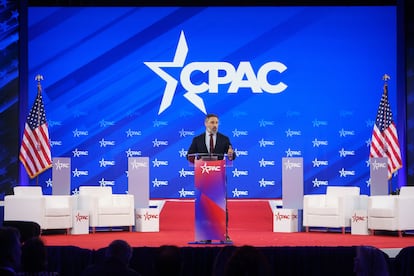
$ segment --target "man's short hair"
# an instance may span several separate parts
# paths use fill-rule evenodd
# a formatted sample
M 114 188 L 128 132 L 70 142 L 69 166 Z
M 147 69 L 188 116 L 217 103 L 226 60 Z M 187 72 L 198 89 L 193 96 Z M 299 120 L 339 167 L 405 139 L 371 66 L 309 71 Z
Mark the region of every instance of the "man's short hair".
M 205 121 L 207 121 L 211 118 L 214 117 L 218 119 L 218 115 L 211 113 L 210 113 L 206 115 Z

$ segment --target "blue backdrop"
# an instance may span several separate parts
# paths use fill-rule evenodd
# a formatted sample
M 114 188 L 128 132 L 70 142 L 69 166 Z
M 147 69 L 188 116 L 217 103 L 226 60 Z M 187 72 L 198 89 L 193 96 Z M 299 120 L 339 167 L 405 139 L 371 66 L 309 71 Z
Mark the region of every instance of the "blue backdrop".
M 150 157 L 150 192 L 152 198 L 194 198 L 193 170 L 184 158 L 194 136 L 204 131 L 204 112 L 220 115 L 220 131 L 230 136 L 238 158 L 228 170 L 228 196 L 239 198 L 281 198 L 282 157 L 304 157 L 304 194 L 323 192 L 327 185 L 360 185 L 362 193 L 369 194 L 369 144 L 383 85 L 382 76 L 386 73 L 390 75 L 389 92 L 391 107 L 396 119 L 396 7 L 379 7 L 157 7 L 88 8 L 32 7 L 28 10 L 29 36 L 28 52 L 29 60 L 28 109 L 32 105 L 36 92 L 35 74 L 43 74 L 43 93 L 51 140 L 53 157 L 72 157 L 72 194 L 81 185 L 111 185 L 116 193 L 127 193 L 127 157 L 146 156 Z M 49 170 L 39 176 L 39 183 L 51 194 L 52 176 Z

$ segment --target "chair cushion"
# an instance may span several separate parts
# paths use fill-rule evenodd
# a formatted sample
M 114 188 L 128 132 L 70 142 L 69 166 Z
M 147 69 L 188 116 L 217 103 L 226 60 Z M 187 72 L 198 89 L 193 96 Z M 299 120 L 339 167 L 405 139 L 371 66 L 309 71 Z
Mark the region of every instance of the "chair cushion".
M 45 210 L 45 216 L 53 217 L 64 216 L 70 216 L 71 214 L 71 209 L 69 208 L 48 208 L 46 209 Z
M 307 209 L 307 214 L 310 215 L 339 215 L 338 208 L 328 208 L 330 207 L 318 208 L 311 207 Z
M 112 194 L 112 187 L 108 186 L 103 187 L 99 186 L 80 186 L 79 189 L 79 194 L 82 195 L 87 195 L 99 197 L 104 196 L 111 196 Z
M 338 206 L 338 197 L 336 196 L 327 195 L 325 198 L 325 208 L 336 208 L 337 210 Z
M 108 195 L 110 196 L 105 196 L 99 197 L 99 199 L 98 203 L 100 208 L 103 208 L 113 206 L 113 204 L 112 195 Z
M 372 208 L 368 210 L 368 215 L 374 217 L 394 217 L 396 216 L 395 211 L 394 209 L 382 208 Z
M 103 207 L 99 208 L 98 213 L 100 215 L 117 215 L 126 214 L 124 215 L 130 214 L 130 208 L 128 207 L 117 207 L 112 206 L 108 207 Z
M 400 196 L 407 196 L 414 197 L 414 186 L 404 186 L 400 188 Z

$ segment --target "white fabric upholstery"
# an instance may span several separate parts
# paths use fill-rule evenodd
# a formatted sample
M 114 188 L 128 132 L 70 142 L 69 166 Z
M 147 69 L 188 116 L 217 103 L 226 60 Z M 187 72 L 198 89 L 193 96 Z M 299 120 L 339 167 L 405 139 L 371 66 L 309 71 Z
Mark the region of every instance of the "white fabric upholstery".
M 400 195 L 386 195 L 370 196 L 368 203 L 368 228 L 373 235 L 375 230 L 379 230 L 398 231 L 399 235 L 402 236 L 402 232 L 406 230 L 414 230 L 414 216 L 412 213 L 414 209 L 414 186 L 405 186 L 400 188 Z
M 404 186 L 400 188 L 400 192 L 399 195 L 403 197 L 414 197 L 414 186 Z
M 95 186 L 79 186 L 79 193 L 77 197 L 77 208 L 80 210 L 85 210 L 89 211 L 89 224 L 93 229 L 94 232 L 96 227 L 129 226 L 130 232 L 135 223 L 134 196 L 129 194 L 113 194 L 110 186 L 105 187 Z
M 73 200 L 71 196 L 59 195 L 43 195 L 41 186 L 16 186 L 14 189 L 14 195 L 6 195 L 4 201 L 4 220 L 9 221 L 32 221 L 38 223 L 43 230 L 52 229 L 65 229 L 68 231 L 72 226 L 72 220 Z
M 354 210 L 361 209 L 366 209 L 367 203 L 367 195 L 360 195 L 360 187 L 329 186 L 327 188 L 326 194 L 320 194 L 304 195 L 303 213 L 303 226 L 305 226 L 308 232 L 309 227 L 321 227 L 342 228 L 342 232 L 345 233 L 345 227 L 349 227 L 351 224 L 351 217 Z

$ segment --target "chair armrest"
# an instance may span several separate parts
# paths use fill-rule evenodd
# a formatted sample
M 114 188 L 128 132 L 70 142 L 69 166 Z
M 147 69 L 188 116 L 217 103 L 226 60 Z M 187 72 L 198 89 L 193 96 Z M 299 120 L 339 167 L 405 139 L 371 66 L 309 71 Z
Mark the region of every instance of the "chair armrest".
M 398 219 L 398 225 L 400 230 L 414 230 L 414 217 L 412 213 L 414 209 L 414 197 L 411 197 L 405 196 L 403 197 L 399 197 L 396 199 L 397 205 L 398 211 L 397 209 Z
M 45 212 L 45 200 L 44 196 L 23 196 L 7 195 L 4 200 L 4 220 L 12 220 L 29 221 L 33 221 L 37 223 L 42 227 L 44 225 L 43 220 Z

